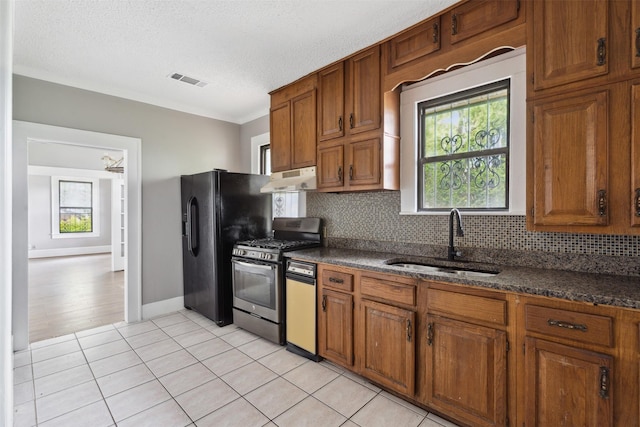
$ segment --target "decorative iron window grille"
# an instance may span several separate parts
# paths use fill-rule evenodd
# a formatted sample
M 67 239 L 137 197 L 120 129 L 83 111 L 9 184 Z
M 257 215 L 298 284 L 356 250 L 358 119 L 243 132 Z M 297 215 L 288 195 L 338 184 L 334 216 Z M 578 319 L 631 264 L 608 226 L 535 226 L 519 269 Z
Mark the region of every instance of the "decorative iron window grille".
M 93 231 L 93 182 L 88 182 L 59 180 L 59 233 L 89 233 Z
M 448 210 L 454 207 L 467 210 L 497 210 L 508 209 L 509 144 L 509 105 L 510 79 L 497 82 L 431 100 L 424 101 L 418 104 L 419 149 L 418 170 L 418 211 Z

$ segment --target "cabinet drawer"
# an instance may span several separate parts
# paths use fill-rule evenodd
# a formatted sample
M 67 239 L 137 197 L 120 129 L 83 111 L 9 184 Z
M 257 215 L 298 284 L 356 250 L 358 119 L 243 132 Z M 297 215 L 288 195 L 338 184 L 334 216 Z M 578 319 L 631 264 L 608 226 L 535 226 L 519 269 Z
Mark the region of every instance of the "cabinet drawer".
M 506 325 L 507 321 L 506 312 L 506 301 L 471 295 L 434 289 L 429 289 L 427 295 L 427 306 L 429 311 L 452 315 L 456 317 L 461 317 L 489 323 L 497 325 Z
M 362 276 L 360 283 L 360 291 L 363 296 L 377 297 L 388 301 L 406 305 L 415 306 L 416 304 L 416 287 L 414 284 L 404 283 L 394 280 L 385 280 L 377 278 Z
M 321 280 L 322 286 L 325 287 L 336 289 L 348 292 L 353 292 L 353 275 L 348 273 L 341 272 L 332 270 L 323 269 L 322 271 Z
M 525 327 L 527 331 L 540 333 L 550 336 L 569 339 L 576 341 L 612 347 L 613 342 L 612 319 L 609 317 L 532 305 L 526 305 L 525 310 Z

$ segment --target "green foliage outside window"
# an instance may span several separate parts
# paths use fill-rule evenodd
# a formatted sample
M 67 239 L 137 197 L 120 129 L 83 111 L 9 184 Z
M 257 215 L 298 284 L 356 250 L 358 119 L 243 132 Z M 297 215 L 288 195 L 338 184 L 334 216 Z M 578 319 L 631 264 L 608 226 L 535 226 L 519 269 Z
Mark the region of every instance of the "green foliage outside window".
M 418 106 L 420 129 L 420 157 L 419 162 L 421 210 L 449 209 L 455 207 L 465 209 L 508 209 L 508 188 L 509 80 L 496 83 L 434 100 L 425 101 Z
M 59 180 L 59 233 L 84 233 L 93 231 L 93 203 L 92 182 L 70 181 Z

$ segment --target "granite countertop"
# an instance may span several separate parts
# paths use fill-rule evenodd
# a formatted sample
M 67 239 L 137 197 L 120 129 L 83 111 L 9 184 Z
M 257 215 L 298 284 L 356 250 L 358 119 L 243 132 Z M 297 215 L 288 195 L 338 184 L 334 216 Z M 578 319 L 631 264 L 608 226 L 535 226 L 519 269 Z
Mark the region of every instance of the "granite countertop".
M 446 273 L 417 271 L 387 264 L 388 261 L 421 262 L 426 263 L 433 262 L 434 258 L 426 258 L 388 253 L 349 249 L 327 248 L 317 248 L 287 252 L 288 257 L 306 261 L 319 262 L 413 277 L 423 279 L 429 279 L 534 295 L 545 296 L 612 306 L 640 309 L 640 277 L 597 274 L 558 270 L 508 266 L 460 261 L 434 260 L 440 265 L 460 268 L 499 271 L 496 275 L 482 277 L 460 276 Z

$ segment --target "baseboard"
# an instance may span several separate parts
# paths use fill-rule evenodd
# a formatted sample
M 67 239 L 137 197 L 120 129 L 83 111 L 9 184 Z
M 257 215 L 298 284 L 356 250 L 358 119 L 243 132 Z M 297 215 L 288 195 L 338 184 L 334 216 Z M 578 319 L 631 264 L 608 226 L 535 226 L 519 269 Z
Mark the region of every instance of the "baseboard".
M 106 245 L 102 246 L 79 247 L 67 248 L 45 249 L 36 250 L 36 249 L 28 251 L 28 259 L 37 258 L 55 257 L 68 256 L 81 255 L 105 253 L 110 253 L 112 249 L 111 245 Z
M 142 319 L 148 319 L 166 314 L 173 312 L 178 311 L 184 308 L 184 296 L 173 298 L 152 303 L 142 305 Z

